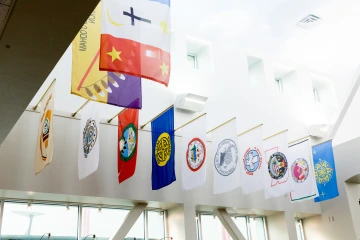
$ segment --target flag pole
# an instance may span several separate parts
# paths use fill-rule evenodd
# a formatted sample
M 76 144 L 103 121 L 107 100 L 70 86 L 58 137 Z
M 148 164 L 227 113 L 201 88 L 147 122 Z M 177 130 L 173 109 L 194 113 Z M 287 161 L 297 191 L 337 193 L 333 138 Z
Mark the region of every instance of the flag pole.
M 261 125 L 258 125 L 250 129 L 245 131 L 245 132 L 238 134 L 238 137 L 247 133 L 259 127 L 263 126 L 263 124 L 259 124 Z
M 288 131 L 288 129 L 284 130 L 275 134 L 268 137 L 264 139 L 264 141 L 276 136 L 283 133 Z
M 318 143 L 312 146 L 313 147 L 317 146 L 322 144 L 333 140 L 332 137 L 331 139 Z
M 116 117 L 120 114 L 124 112 L 124 111 L 128 109 L 126 108 L 123 109 L 113 117 L 107 121 L 109 123 Z
M 88 104 L 90 100 L 87 100 L 77 111 L 72 114 L 72 117 L 75 117 L 80 110 L 86 105 Z
M 306 138 L 310 138 L 312 136 L 310 135 L 306 136 L 303 137 L 290 142 L 287 144 L 291 144 L 297 142 Z
M 193 122 L 207 114 L 208 113 L 205 113 L 195 118 L 184 124 L 176 129 L 174 130 L 176 131 L 184 127 Z
M 159 114 L 143 125 L 140 126 L 140 129 L 142 129 L 148 124 L 156 119 L 160 116 L 165 112 L 174 106 L 175 105 L 172 105 L 170 106 Z
M 235 119 L 237 118 L 235 117 L 229 120 L 214 128 L 206 133 L 207 134 L 208 134 L 221 127 L 225 125 Z
M 44 93 L 38 102 L 33 108 L 34 112 L 35 111 L 42 100 L 46 94 L 55 82 L 56 80 L 55 78 L 50 85 Z

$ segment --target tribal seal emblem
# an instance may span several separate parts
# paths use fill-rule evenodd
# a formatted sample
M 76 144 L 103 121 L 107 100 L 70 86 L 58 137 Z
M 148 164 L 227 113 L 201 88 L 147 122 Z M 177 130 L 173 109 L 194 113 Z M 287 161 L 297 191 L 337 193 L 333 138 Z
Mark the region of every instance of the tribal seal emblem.
M 90 118 L 87 121 L 83 131 L 83 149 L 85 158 L 87 158 L 89 153 L 91 152 L 96 143 L 98 134 L 98 130 L 97 126 L 96 121 Z
M 171 152 L 172 148 L 170 136 L 167 132 L 163 132 L 158 138 L 156 142 L 155 151 L 155 156 L 157 164 L 161 167 L 166 165 L 171 156 Z
M 268 170 L 269 174 L 273 179 L 278 180 L 284 177 L 288 169 L 288 163 L 286 157 L 283 153 L 279 152 L 276 152 L 270 156 L 268 164 Z
M 329 163 L 327 161 L 323 160 L 319 159 L 321 160 L 315 165 L 315 175 L 317 183 L 326 185 L 332 179 L 333 173 L 333 169 Z
M 42 160 L 45 161 L 47 160 L 47 151 L 49 138 L 49 134 L 51 125 L 51 115 L 52 111 L 51 110 L 47 110 L 45 114 L 45 119 L 43 124 L 42 129 L 40 140 L 40 149 L 42 157 Z
M 187 150 L 186 155 L 187 164 L 190 170 L 194 172 L 198 171 L 202 166 L 205 160 L 206 154 L 206 148 L 204 143 L 201 139 L 197 138 L 194 138 L 189 142 Z
M 307 178 L 309 174 L 309 166 L 306 160 L 302 158 L 299 158 L 295 160 L 296 161 L 292 164 L 291 171 L 292 177 L 296 183 L 300 183 L 304 182 Z
M 262 157 L 261 153 L 258 148 L 254 147 L 255 148 L 248 148 L 244 155 L 243 160 L 245 170 L 248 175 L 253 175 L 257 170 L 261 168 L 262 162 Z
M 136 128 L 134 124 L 130 123 L 124 128 L 123 133 L 119 141 L 120 159 L 125 162 L 127 162 L 132 158 L 136 151 L 136 147 L 137 133 Z
M 228 176 L 232 174 L 236 168 L 238 160 L 238 152 L 236 143 L 232 140 L 228 139 L 224 139 L 218 146 L 218 147 L 214 160 L 214 164 L 216 169 L 219 173 L 220 174 L 224 176 Z

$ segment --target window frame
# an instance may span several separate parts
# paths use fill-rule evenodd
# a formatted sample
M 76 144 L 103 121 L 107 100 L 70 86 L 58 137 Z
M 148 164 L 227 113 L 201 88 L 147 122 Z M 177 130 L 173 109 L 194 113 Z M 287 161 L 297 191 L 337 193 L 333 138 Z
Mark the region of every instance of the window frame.
M 189 57 L 193 58 L 194 63 L 192 67 L 192 68 L 197 70 L 198 68 L 198 62 L 197 55 L 192 53 L 187 53 L 187 63 L 189 63 Z
M 275 79 L 275 81 L 277 88 L 279 92 L 285 92 L 283 90 L 283 86 L 282 81 L 279 77 L 279 79 Z

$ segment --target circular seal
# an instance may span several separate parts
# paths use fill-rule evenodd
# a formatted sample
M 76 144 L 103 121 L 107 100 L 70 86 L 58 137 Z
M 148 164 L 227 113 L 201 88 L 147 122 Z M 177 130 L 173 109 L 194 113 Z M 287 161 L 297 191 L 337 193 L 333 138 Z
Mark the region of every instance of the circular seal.
M 315 175 L 317 183 L 326 185 L 332 179 L 333 173 L 333 169 L 330 164 L 326 161 L 324 160 L 320 160 L 315 166 Z
M 206 148 L 204 143 L 201 139 L 197 138 L 194 138 L 189 142 L 186 154 L 187 164 L 190 170 L 194 172 L 198 171 L 202 166 L 205 160 L 206 154 Z
M 245 152 L 243 160 L 245 170 L 247 174 L 251 175 L 259 169 L 260 169 L 262 162 L 262 158 L 261 153 L 258 148 L 254 147 L 256 148 L 250 148 Z
M 40 139 L 40 148 L 43 162 L 47 160 L 47 150 L 49 138 L 49 134 L 51 125 L 51 110 L 47 110 L 45 114 L 45 119 L 42 127 L 42 131 Z
M 228 176 L 232 174 L 236 168 L 238 160 L 238 152 L 236 143 L 232 140 L 228 139 L 224 139 L 218 146 L 218 147 L 214 160 L 214 164 L 216 169 L 219 173 L 220 174 L 224 176 Z
M 268 170 L 269 174 L 273 179 L 278 180 L 284 177 L 288 169 L 288 163 L 286 157 L 283 153 L 279 152 L 276 152 L 270 156 L 268 164 Z
M 309 166 L 306 160 L 302 158 L 299 158 L 295 160 L 295 161 L 292 165 L 291 170 L 292 176 L 294 180 L 296 183 L 300 183 L 304 182 L 307 178 L 309 173 Z
M 134 124 L 130 123 L 124 128 L 123 133 L 119 141 L 119 144 L 120 158 L 122 161 L 127 162 L 132 158 L 136 151 L 137 132 Z
M 172 148 L 170 136 L 167 132 L 163 132 L 158 138 L 156 142 L 155 151 L 155 156 L 157 164 L 162 167 L 166 165 L 171 156 L 171 152 Z
M 97 128 L 96 121 L 92 119 L 88 119 L 84 128 L 83 133 L 83 149 L 85 158 L 87 158 L 88 155 L 92 150 L 96 142 L 98 134 L 98 130 Z

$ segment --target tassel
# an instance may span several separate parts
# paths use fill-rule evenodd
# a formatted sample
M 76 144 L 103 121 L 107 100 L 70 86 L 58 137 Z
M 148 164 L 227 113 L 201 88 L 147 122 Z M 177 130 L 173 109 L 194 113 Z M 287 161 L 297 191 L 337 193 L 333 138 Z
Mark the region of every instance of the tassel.
M 92 91 L 87 88 L 85 88 L 85 90 L 89 97 L 93 99 L 93 100 L 97 100 L 96 96 L 92 93 Z
M 112 91 L 110 87 L 108 86 L 107 82 L 106 82 L 103 80 L 101 80 L 101 83 L 104 88 L 110 93 L 112 93 Z
M 116 76 L 122 80 L 125 80 L 125 76 L 123 74 L 119 73 L 114 73 Z
M 100 96 L 105 97 L 105 95 L 101 88 L 96 84 L 94 84 L 94 88 L 95 90 Z
M 117 88 L 119 87 L 118 83 L 110 76 L 108 76 L 108 81 L 110 81 L 113 86 Z

